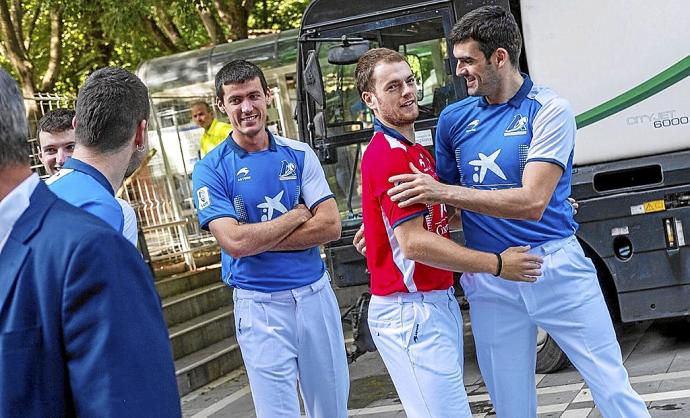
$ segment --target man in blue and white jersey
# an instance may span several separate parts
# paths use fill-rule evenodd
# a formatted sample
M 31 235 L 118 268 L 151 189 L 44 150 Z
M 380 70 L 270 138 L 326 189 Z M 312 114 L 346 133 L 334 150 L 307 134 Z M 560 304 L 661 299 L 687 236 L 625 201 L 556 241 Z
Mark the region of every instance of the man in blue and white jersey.
M 60 170 L 46 181 L 50 189 L 62 199 L 97 216 L 123 235 L 133 244 L 137 244 L 136 216 L 128 203 L 115 197 L 115 192 L 120 186 L 124 178 L 132 174 L 145 158 L 148 146 L 146 125 L 149 117 L 149 105 L 146 86 L 135 75 L 121 68 L 103 68 L 91 74 L 79 91 L 74 122 L 74 136 L 76 145 L 73 153 Z
M 470 304 L 472 325 L 480 369 L 499 417 L 535 417 L 537 413 L 535 381 L 535 360 L 537 326 L 550 334 L 580 372 L 592 392 L 595 403 L 604 417 L 649 417 L 645 404 L 630 386 L 617 340 L 592 262 L 586 257 L 574 234 L 577 228 L 569 201 L 571 174 L 576 127 L 573 113 L 568 102 L 546 87 L 537 86 L 517 69 L 522 41 L 517 24 L 509 12 L 499 6 L 486 6 L 467 13 L 450 32 L 454 56 L 458 59 L 457 75 L 465 79 L 470 97 L 447 107 L 440 116 L 436 134 L 436 153 L 437 173 L 443 184 L 426 175 L 412 174 L 391 177 L 390 181 L 403 183 L 390 191 L 391 198 L 402 206 L 420 203 L 444 203 L 461 209 L 466 246 L 477 250 L 499 252 L 510 246 L 530 245 L 533 253 L 543 256 L 542 275 L 535 283 L 509 282 L 488 274 L 464 274 L 461 282 Z
M 248 375 L 258 417 L 300 416 L 300 405 L 296 394 L 298 378 L 305 407 L 311 417 L 346 417 L 349 380 L 339 310 L 318 246 L 339 238 L 341 229 L 338 209 L 316 155 L 306 144 L 271 134 L 266 128 L 267 107 L 272 97 L 262 71 L 248 61 L 236 60 L 225 65 L 217 74 L 215 82 L 218 107 L 228 115 L 234 129 L 228 138 L 196 164 L 193 173 L 194 198 L 201 227 L 211 231 L 221 247 L 224 265 L 231 269 L 222 276 L 234 289 L 234 305 L 236 333 Z

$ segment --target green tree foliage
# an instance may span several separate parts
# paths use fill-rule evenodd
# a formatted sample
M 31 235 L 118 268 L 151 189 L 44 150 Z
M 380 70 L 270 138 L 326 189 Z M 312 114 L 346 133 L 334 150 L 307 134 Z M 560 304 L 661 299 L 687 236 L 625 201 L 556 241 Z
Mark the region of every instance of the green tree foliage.
M 298 27 L 301 21 L 302 15 L 310 0 L 295 0 L 291 1 L 275 0 L 255 0 L 253 9 L 249 19 L 249 23 L 250 27 L 260 29 L 266 29 L 281 30 Z
M 120 0 L 0 0 L 0 65 L 11 73 L 19 82 L 25 96 L 46 92 L 75 95 L 78 87 L 93 70 L 110 64 L 133 70 L 144 60 L 247 37 L 252 29 L 265 29 L 280 30 L 296 27 L 309 0 L 129 0 L 124 2 Z

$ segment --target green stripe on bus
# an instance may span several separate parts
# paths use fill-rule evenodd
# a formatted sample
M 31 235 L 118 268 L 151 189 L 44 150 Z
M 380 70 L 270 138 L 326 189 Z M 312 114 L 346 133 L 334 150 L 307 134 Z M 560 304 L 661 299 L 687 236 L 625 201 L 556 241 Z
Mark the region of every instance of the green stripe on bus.
M 587 126 L 623 110 L 667 88 L 680 81 L 686 77 L 690 76 L 690 54 L 688 56 L 652 78 L 622 94 L 606 102 L 576 116 L 577 129 Z

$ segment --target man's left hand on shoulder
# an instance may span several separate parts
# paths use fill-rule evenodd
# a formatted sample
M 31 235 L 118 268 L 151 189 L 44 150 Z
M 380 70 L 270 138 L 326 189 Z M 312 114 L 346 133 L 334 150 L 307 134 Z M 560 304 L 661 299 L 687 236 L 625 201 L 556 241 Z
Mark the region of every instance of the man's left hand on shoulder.
M 447 186 L 434 179 L 431 175 L 423 173 L 411 163 L 409 165 L 413 173 L 396 175 L 389 178 L 389 181 L 395 185 L 387 192 L 393 202 L 397 202 L 400 207 L 405 207 L 417 204 L 435 204 L 443 202 L 443 196 Z

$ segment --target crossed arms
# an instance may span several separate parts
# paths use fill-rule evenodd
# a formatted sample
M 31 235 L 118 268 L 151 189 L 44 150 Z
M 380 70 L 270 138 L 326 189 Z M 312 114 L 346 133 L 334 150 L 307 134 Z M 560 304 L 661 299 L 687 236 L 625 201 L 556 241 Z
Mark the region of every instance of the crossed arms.
M 304 205 L 300 204 L 279 217 L 269 221 L 257 223 L 241 224 L 235 219 L 228 217 L 214 219 L 209 224 L 209 229 L 216 239 L 223 250 L 235 258 L 245 257 L 268 251 L 285 251 L 306 249 L 332 241 L 340 238 L 341 230 L 340 217 L 335 200 L 330 198 L 317 205 L 310 210 Z

